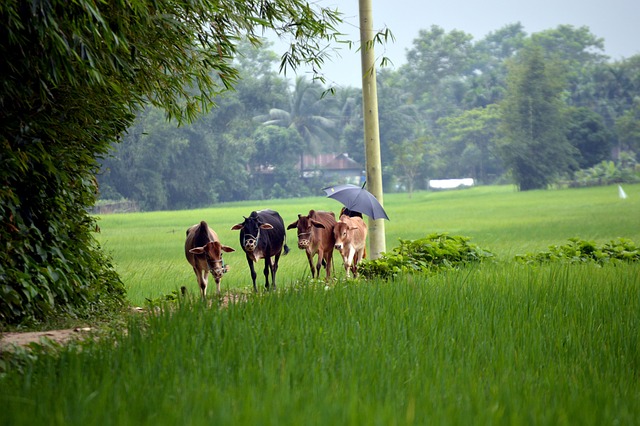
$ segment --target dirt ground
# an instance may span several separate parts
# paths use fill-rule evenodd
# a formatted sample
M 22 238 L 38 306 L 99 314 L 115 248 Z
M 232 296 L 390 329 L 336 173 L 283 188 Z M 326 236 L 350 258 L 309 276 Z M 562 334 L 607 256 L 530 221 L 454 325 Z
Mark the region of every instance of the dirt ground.
M 13 346 L 26 347 L 33 343 L 42 343 L 48 340 L 63 345 L 74 339 L 81 339 L 89 334 L 94 329 L 90 327 L 77 327 L 73 328 L 52 330 L 37 332 L 10 332 L 0 334 L 0 352 L 11 349 Z M 235 294 L 228 294 L 223 296 L 219 303 L 219 308 L 224 308 L 230 303 L 235 303 L 246 300 L 246 296 Z M 142 313 L 145 309 L 137 307 L 133 307 L 132 312 Z
M 80 339 L 90 331 L 93 330 L 89 327 L 75 328 L 45 331 L 39 332 L 12 332 L 2 334 L 0 338 L 0 351 L 8 350 L 13 346 L 17 346 L 26 347 L 33 343 L 42 343 L 48 340 L 60 344 L 65 344 L 73 339 Z

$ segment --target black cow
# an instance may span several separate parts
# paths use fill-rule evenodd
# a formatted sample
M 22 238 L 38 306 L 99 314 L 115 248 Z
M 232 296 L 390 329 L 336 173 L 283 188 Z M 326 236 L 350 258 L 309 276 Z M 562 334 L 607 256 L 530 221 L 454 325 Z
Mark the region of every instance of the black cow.
M 270 271 L 274 290 L 276 290 L 276 274 L 278 267 L 278 262 L 283 250 L 285 255 L 290 251 L 286 243 L 286 237 L 284 223 L 278 212 L 271 210 L 252 211 L 249 217 L 245 217 L 243 222 L 235 225 L 230 229 L 235 230 L 241 230 L 240 235 L 240 243 L 246 254 L 246 258 L 250 268 L 254 291 L 257 292 L 256 281 L 256 274 L 253 263 L 263 259 L 265 260 L 264 274 L 265 276 L 265 288 L 269 291 L 269 271 Z

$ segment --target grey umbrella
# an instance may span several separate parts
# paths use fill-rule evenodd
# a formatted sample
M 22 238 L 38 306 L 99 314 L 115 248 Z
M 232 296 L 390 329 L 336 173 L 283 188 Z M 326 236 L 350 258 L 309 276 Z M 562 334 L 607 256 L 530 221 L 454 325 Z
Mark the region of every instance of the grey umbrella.
M 342 184 L 323 188 L 328 197 L 340 201 L 349 210 L 362 213 L 374 219 L 379 219 L 383 218 L 389 220 L 389 218 L 384 209 L 373 194 L 361 187 L 350 184 Z

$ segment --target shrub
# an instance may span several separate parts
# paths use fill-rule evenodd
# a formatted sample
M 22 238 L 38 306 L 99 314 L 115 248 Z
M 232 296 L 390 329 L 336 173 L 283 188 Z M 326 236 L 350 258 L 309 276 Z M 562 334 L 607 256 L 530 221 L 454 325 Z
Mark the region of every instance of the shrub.
M 639 181 L 640 177 L 637 173 L 636 167 L 638 163 L 635 158 L 635 154 L 631 152 L 622 152 L 620 155 L 620 160 L 616 163 L 612 161 L 603 161 L 587 169 L 578 170 L 574 174 L 573 179 L 567 183 L 571 187 L 584 187 L 606 185 L 617 183 L 635 183 Z
M 423 238 L 415 240 L 406 240 L 400 239 L 400 245 L 393 249 L 391 253 L 383 253 L 380 258 L 373 260 L 365 260 L 359 264 L 358 269 L 361 275 L 367 278 L 379 277 L 389 279 L 403 273 L 431 273 L 446 269 L 453 269 L 472 262 L 480 262 L 493 257 L 493 253 L 480 248 L 474 244 L 469 243 L 470 238 L 462 236 L 450 236 L 445 233 L 433 233 Z
M 522 255 L 516 255 L 515 260 L 519 262 L 528 264 L 557 262 L 564 263 L 584 263 L 593 262 L 601 264 L 619 262 L 635 262 L 640 261 L 640 247 L 629 239 L 619 238 L 606 243 L 600 247 L 594 242 L 583 240 L 575 237 L 569 239 L 569 243 L 560 246 L 554 245 L 549 247 L 548 251 L 544 251 L 537 253 L 529 253 Z

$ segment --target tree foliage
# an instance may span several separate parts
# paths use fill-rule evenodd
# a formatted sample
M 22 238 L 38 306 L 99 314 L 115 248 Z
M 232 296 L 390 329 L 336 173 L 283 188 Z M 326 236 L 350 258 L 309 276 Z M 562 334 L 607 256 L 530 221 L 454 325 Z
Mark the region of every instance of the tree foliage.
M 502 117 L 501 124 L 503 135 L 500 147 L 501 156 L 506 166 L 510 168 L 516 182 L 521 190 L 544 189 L 559 176 L 568 171 L 573 162 L 573 148 L 566 139 L 566 129 L 563 119 L 564 108 L 562 101 L 563 79 L 559 69 L 552 60 L 546 59 L 541 48 L 534 46 L 520 52 L 511 67 L 508 82 L 508 93 L 502 104 Z
M 607 130 L 602 116 L 584 107 L 578 108 L 572 107 L 567 109 L 566 117 L 567 129 L 567 139 L 575 149 L 576 163 L 577 169 L 586 169 L 600 162 L 610 158 L 611 150 L 613 146 L 613 136 L 611 131 Z
M 618 134 L 620 147 L 621 150 L 632 151 L 638 153 L 640 152 L 640 97 L 636 97 L 634 101 L 633 105 L 623 114 L 616 120 L 615 125 Z
M 291 93 L 287 108 L 271 108 L 267 114 L 254 117 L 257 121 L 268 126 L 277 126 L 294 129 L 306 143 L 309 152 L 315 153 L 319 152 L 320 146 L 328 144 L 333 145 L 337 138 L 336 132 L 337 124 L 335 120 L 322 114 L 330 113 L 331 107 L 330 103 L 332 99 L 322 96 L 324 88 L 315 81 L 310 81 L 303 77 L 298 77 L 295 81 L 295 87 Z
M 335 24 L 340 21 L 337 11 L 313 7 L 301 0 L 235 2 L 231 1 L 143 0 L 105 2 L 89 0 L 36 0 L 28 2 L 11 0 L 0 3 L 0 50 L 2 54 L 0 96 L 0 140 L 1 154 L 0 185 L 1 239 L 6 245 L 0 256 L 0 321 L 11 322 L 44 318 L 51 314 L 67 313 L 76 315 L 111 299 L 116 304 L 122 302 L 123 287 L 92 235 L 97 225 L 87 211 L 95 202 L 97 161 L 132 123 L 136 112 L 147 103 L 163 108 L 168 116 L 183 121 L 192 119 L 212 106 L 215 97 L 237 84 L 239 73 L 233 62 L 241 39 L 260 44 L 259 31 L 270 29 L 298 40 L 284 56 L 282 66 L 294 67 L 302 62 L 320 65 L 329 53 L 323 44 L 336 38 Z M 183 143 L 172 139 L 167 145 L 171 151 Z M 152 177 L 153 169 L 138 170 Z
M 564 82 L 558 104 L 564 112 L 565 135 L 574 149 L 571 174 L 604 160 L 614 160 L 626 150 L 636 151 L 634 101 L 640 94 L 637 57 L 609 63 L 602 54 L 602 41 L 585 27 L 560 26 L 528 36 L 518 22 L 496 30 L 477 42 L 460 31 L 448 32 L 436 27 L 420 32 L 409 55 L 421 60 L 393 70 L 382 68 L 378 71 L 378 86 L 381 152 L 385 190 L 409 189 L 403 155 L 414 147 L 412 143 L 428 136 L 423 155 L 410 171 L 417 189 L 425 189 L 429 179 L 466 176 L 475 178 L 479 183 L 507 182 L 512 179 L 498 147 L 505 140 L 497 123 L 503 118 L 499 103 L 513 90 L 507 84 L 508 64 L 534 46 L 541 50 L 544 61 L 550 63 Z M 208 112 L 199 122 L 207 125 L 183 126 L 174 137 L 190 141 L 196 136 L 209 142 L 199 146 L 207 150 L 207 160 L 216 171 L 197 192 L 188 188 L 181 192 L 190 202 L 169 196 L 143 196 L 137 203 L 147 209 L 146 198 L 166 199 L 170 209 L 208 204 L 212 202 L 269 197 L 273 173 L 266 180 L 255 174 L 254 155 L 259 127 L 265 124 L 294 128 L 306 141 L 304 154 L 348 153 L 351 158 L 364 165 L 361 90 L 349 87 L 332 92 L 318 82 L 299 77 L 290 82 L 276 72 L 277 55 L 266 46 L 257 49 L 246 43 L 240 43 L 234 62 L 242 78 L 235 86 L 236 91 L 217 98 L 220 108 Z M 332 183 L 303 177 L 294 170 L 284 173 L 278 170 L 280 186 L 294 182 L 301 191 L 292 191 L 288 194 L 316 194 L 318 188 Z M 179 171 L 180 163 L 153 177 L 162 182 L 153 188 L 169 192 L 168 181 L 175 187 L 185 174 L 173 173 L 172 168 Z M 164 128 L 160 125 L 155 129 L 147 125 L 148 144 L 163 143 Z M 126 137 L 118 150 L 137 140 Z M 105 177 L 99 176 L 101 190 L 105 188 Z M 219 154 L 227 152 L 222 160 Z
M 496 144 L 498 124 L 500 120 L 500 112 L 497 104 L 491 104 L 487 106 L 468 110 L 458 115 L 444 118 L 438 122 L 444 128 L 443 137 L 443 145 L 442 150 L 449 153 L 447 157 L 451 159 L 452 163 L 449 167 L 457 172 L 456 176 L 466 176 L 474 178 L 480 183 L 486 183 L 491 181 L 490 176 L 494 178 L 501 170 Z
M 417 189 L 425 189 L 429 178 L 474 177 L 478 183 L 509 182 L 513 177 L 500 153 L 506 142 L 501 131 L 502 110 L 498 106 L 514 89 L 507 84 L 508 65 L 534 46 L 541 50 L 543 59 L 563 81 L 556 104 L 564 113 L 564 133 L 574 151 L 570 156 L 576 161 L 567 172 L 577 174 L 580 168 L 590 169 L 601 161 L 617 160 L 626 150 L 637 151 L 635 101 L 640 95 L 638 57 L 608 63 L 602 53 L 602 41 L 585 27 L 561 26 L 529 35 L 518 22 L 505 26 L 476 41 L 460 31 L 448 32 L 436 27 L 419 32 L 410 55 L 418 61 L 394 70 L 382 67 L 377 73 L 384 190 L 410 190 L 409 178 Z M 292 127 L 305 141 L 304 154 L 346 153 L 360 164 L 365 164 L 363 137 L 361 89 L 346 87 L 331 93 L 319 82 L 300 77 L 289 81 L 277 72 L 277 57 L 268 44 L 255 49 L 250 43 L 239 43 L 234 62 L 241 76 L 234 90 L 216 98 L 219 107 L 207 113 L 194 124 L 181 126 L 172 137 L 188 141 L 188 146 L 176 144 L 181 150 L 178 162 L 158 162 L 171 165 L 151 177 L 159 182 L 152 187 L 167 194 L 136 194 L 138 204 L 148 210 L 147 200 L 166 200 L 168 208 L 182 208 L 209 204 L 213 202 L 271 197 L 275 177 L 280 188 L 292 185 L 297 189 L 286 194 L 317 194 L 318 188 L 335 183 L 301 176 L 298 165 L 279 165 L 268 177 L 256 167 L 254 155 L 262 125 Z M 143 143 L 126 135 L 116 151 L 144 152 L 128 146 L 140 143 L 164 146 L 169 129 L 157 120 L 144 120 Z M 181 172 L 184 162 L 197 151 L 201 153 L 198 170 Z M 135 181 L 144 178 L 140 173 L 128 173 L 128 188 L 150 188 L 149 183 Z M 109 173 L 98 177 L 102 193 L 107 194 Z M 206 180 L 195 190 L 187 178 L 191 175 Z M 405 154 L 411 157 L 411 170 L 405 168 Z M 180 186 L 181 179 L 183 188 L 174 198 L 169 193 Z M 416 148 L 424 148 L 421 157 L 410 152 Z M 531 167 L 546 166 L 533 158 Z M 562 177 L 561 184 L 576 180 Z M 158 150 L 171 156 L 170 151 Z

